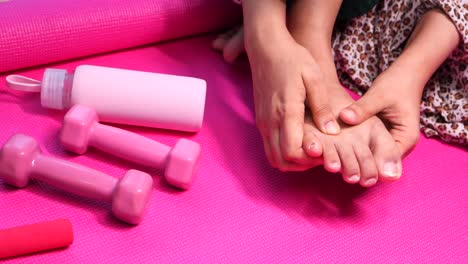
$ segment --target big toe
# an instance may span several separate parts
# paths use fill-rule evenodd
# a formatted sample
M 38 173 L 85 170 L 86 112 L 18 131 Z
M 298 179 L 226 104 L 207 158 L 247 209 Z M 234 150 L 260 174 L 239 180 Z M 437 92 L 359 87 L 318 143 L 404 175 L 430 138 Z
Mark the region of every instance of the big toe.
M 240 28 L 225 44 L 223 50 L 223 55 L 225 60 L 230 63 L 234 62 L 245 50 L 244 43 L 244 35 L 243 28 Z
M 212 46 L 214 49 L 222 51 L 225 47 L 229 40 L 233 38 L 234 34 L 235 36 L 239 29 L 240 28 L 235 27 L 217 36 L 215 40 L 212 42 Z
M 372 132 L 371 137 L 371 147 L 377 167 L 379 175 L 379 179 L 386 181 L 395 181 L 400 179 L 402 172 L 401 155 L 398 146 L 393 138 L 384 125 L 380 121 L 375 127 Z
M 226 35 L 227 34 L 220 34 L 212 43 L 212 47 L 216 50 L 222 51 L 224 48 L 229 39 Z

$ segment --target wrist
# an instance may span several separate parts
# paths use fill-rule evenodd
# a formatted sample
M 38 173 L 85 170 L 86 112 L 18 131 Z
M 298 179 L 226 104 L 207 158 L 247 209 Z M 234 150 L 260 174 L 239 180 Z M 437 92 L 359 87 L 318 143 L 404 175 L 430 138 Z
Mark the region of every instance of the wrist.
M 252 28 L 249 30 L 245 29 L 245 47 L 246 51 L 249 55 L 256 54 L 260 54 L 266 52 L 272 52 L 279 47 L 284 46 L 282 43 L 284 43 L 289 40 L 292 40 L 292 38 L 287 30 L 283 30 L 280 28 L 271 29 L 273 28 L 265 28 L 260 25 L 258 27 Z
M 424 88 L 428 79 L 421 78 L 418 74 L 412 74 L 415 72 L 415 68 L 410 67 L 399 64 L 398 65 L 394 63 L 386 70 L 379 75 L 374 81 L 372 85 L 369 90 L 374 89 L 380 89 L 388 91 L 389 98 L 393 98 L 394 102 L 395 101 L 407 100 L 420 102 Z M 407 96 L 401 97 L 402 94 Z
M 283 0 L 270 0 L 266 1 L 248 0 L 244 0 L 242 5 L 243 9 L 244 23 L 244 34 L 246 42 L 246 47 L 247 51 L 254 49 L 258 46 L 262 48 L 268 44 L 276 43 L 274 41 L 280 40 L 289 34 L 286 25 L 286 6 Z

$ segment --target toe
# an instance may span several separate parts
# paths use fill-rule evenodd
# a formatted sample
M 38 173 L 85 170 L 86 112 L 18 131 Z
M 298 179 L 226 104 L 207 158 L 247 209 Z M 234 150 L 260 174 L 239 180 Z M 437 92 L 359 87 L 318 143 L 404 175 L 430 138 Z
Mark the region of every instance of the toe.
M 341 168 L 341 164 L 338 153 L 336 149 L 336 146 L 331 142 L 323 142 L 323 152 L 324 168 L 328 171 L 334 173 L 335 173 L 339 172 Z
M 375 185 L 378 179 L 378 173 L 375 161 L 371 151 L 366 145 L 357 144 L 353 147 L 354 153 L 356 157 L 359 164 L 360 172 L 360 184 L 365 187 L 369 187 Z
M 303 146 L 303 148 L 307 155 L 311 157 L 320 157 L 322 154 L 322 145 L 317 137 L 313 131 L 304 131 Z
M 239 28 L 235 27 L 217 36 L 217 37 L 212 43 L 213 48 L 217 50 L 223 50 L 226 45 L 231 38 L 238 32 Z
M 380 180 L 387 181 L 394 181 L 398 180 L 401 176 L 402 170 L 401 158 L 400 153 L 398 146 L 393 138 L 387 130 L 383 124 L 377 124 L 374 128 L 371 135 L 371 147 L 377 167 Z
M 222 51 L 228 40 L 229 39 L 225 37 L 225 34 L 221 34 L 223 35 L 219 35 L 212 43 L 212 47 L 216 50 Z
M 342 166 L 343 177 L 346 182 L 354 184 L 359 182 L 360 180 L 360 173 L 359 164 L 355 154 L 353 150 L 352 145 L 348 145 L 342 144 L 341 145 L 337 145 L 337 150 Z
M 223 50 L 223 55 L 225 60 L 230 63 L 234 62 L 244 51 L 245 50 L 244 45 L 244 33 L 242 28 L 241 27 L 225 44 Z

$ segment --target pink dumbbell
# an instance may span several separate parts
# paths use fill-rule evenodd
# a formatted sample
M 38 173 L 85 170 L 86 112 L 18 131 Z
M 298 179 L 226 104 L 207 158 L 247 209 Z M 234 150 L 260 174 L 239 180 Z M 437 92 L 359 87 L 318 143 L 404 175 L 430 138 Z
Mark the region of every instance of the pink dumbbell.
M 112 203 L 112 211 L 115 216 L 121 220 L 133 224 L 137 224 L 141 221 L 153 187 L 153 181 L 150 175 L 136 170 L 130 170 L 119 180 L 111 176 L 87 167 L 66 161 L 50 157 L 44 156 L 36 140 L 31 137 L 21 134 L 17 134 L 9 139 L 0 151 L 0 177 L 7 183 L 19 188 L 25 187 L 28 183 L 30 178 L 38 179 L 58 188 L 75 194 L 94 199 L 108 201 Z
M 180 139 L 173 148 L 137 134 L 111 126 L 100 124 L 96 112 L 91 108 L 81 105 L 76 105 L 70 109 L 65 116 L 61 132 L 60 139 L 64 147 L 70 151 L 80 154 L 84 154 L 90 145 L 96 148 L 121 158 L 146 166 L 156 168 L 165 168 L 165 177 L 167 182 L 181 189 L 188 189 L 191 185 L 198 166 L 200 154 L 200 147 L 198 143 L 185 139 Z

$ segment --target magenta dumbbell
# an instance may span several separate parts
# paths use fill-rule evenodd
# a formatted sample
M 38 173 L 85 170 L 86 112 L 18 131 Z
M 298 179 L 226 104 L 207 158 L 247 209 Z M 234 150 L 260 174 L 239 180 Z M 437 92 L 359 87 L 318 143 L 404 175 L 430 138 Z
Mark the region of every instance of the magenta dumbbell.
M 152 191 L 153 183 L 151 176 L 146 173 L 135 170 L 129 170 L 120 180 L 108 175 L 90 168 L 77 164 L 43 155 L 41 150 L 36 140 L 31 137 L 21 134 L 17 134 L 9 139 L 5 144 L 0 152 L 0 178 L 9 184 L 19 188 L 25 187 L 28 183 L 30 178 L 34 178 L 66 191 L 89 198 L 112 202 L 112 211 L 115 216 L 121 220 L 133 224 L 137 224 L 141 221 Z
M 185 139 L 180 139 L 173 148 L 153 140 L 131 132 L 111 126 L 100 124 L 96 112 L 91 108 L 81 105 L 76 105 L 70 109 L 65 116 L 61 132 L 60 139 L 64 147 L 70 151 L 80 154 L 84 154 L 87 150 L 89 145 L 116 156 L 145 166 L 162 169 L 165 168 L 165 177 L 167 182 L 181 189 L 188 189 L 191 185 L 198 166 L 200 155 L 200 147 L 198 143 Z

